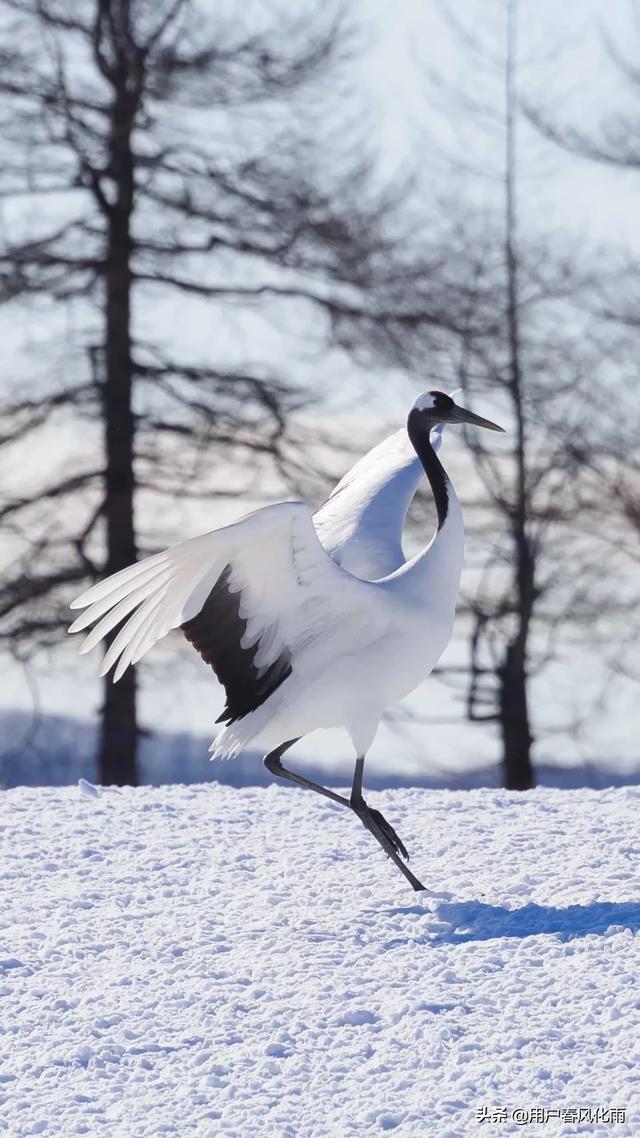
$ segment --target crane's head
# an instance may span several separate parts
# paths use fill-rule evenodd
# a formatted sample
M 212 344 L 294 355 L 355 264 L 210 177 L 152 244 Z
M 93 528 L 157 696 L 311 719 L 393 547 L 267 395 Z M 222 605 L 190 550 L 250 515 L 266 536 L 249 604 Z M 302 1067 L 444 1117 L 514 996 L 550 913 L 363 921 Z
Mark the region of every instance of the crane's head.
M 468 410 L 458 406 L 450 396 L 441 391 L 433 390 L 421 394 L 414 403 L 409 418 L 427 430 L 439 423 L 456 424 L 469 424 L 504 433 L 504 429 L 490 420 L 483 418 Z

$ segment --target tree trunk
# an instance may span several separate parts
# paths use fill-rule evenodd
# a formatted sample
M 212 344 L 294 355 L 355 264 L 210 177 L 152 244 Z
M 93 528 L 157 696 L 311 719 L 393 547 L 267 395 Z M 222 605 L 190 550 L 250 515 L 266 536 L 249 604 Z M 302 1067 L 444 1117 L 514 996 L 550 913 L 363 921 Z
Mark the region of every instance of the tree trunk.
M 131 263 L 132 251 L 131 218 L 133 210 L 134 182 L 131 137 L 133 114 L 125 84 L 114 100 L 111 125 L 111 147 L 112 169 L 116 192 L 116 201 L 107 207 L 107 249 L 105 287 L 105 369 L 103 395 L 103 409 L 105 429 L 105 517 L 107 537 L 107 574 L 115 573 L 135 561 L 137 555 L 134 524 L 134 449 L 135 421 L 132 403 L 133 389 L 133 366 L 131 336 Z M 116 685 L 106 676 L 99 761 L 99 780 L 104 784 L 137 785 L 137 756 L 136 679 L 134 669 L 130 667 Z
M 507 647 L 500 671 L 499 715 L 503 746 L 503 762 L 506 789 L 530 789 L 534 784 L 531 757 L 532 738 L 530 729 L 527 694 L 527 643 L 535 599 L 535 558 L 526 520 L 530 501 L 527 477 L 525 417 L 523 403 L 524 380 L 521 363 L 516 182 L 517 172 L 516 131 L 517 99 L 515 82 L 516 60 L 517 0 L 507 0 L 507 33 L 505 109 L 506 113 L 505 192 L 505 260 L 507 291 L 507 328 L 509 363 L 508 387 L 514 412 L 516 476 L 511 521 L 515 568 L 514 592 L 517 633 Z
M 504 783 L 507 790 L 527 790 L 535 786 L 531 758 L 531 747 L 533 740 L 530 729 L 527 695 L 527 679 L 526 664 L 518 641 L 508 646 L 503 664 L 499 671 L 500 689 L 499 697 L 500 711 L 500 723 L 503 751 Z

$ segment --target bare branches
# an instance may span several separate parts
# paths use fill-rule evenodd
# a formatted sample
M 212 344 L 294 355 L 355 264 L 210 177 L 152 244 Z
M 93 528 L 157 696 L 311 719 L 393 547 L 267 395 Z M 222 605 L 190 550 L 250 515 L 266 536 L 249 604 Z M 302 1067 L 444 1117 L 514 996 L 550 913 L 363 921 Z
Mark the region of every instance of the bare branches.
M 17 483 L 0 504 L 0 514 L 15 560 L 0 589 L 0 636 L 15 647 L 59 643 L 71 590 L 102 572 L 115 572 L 135 560 L 149 502 L 265 493 L 268 478 L 284 486 L 299 476 L 303 443 L 292 427 L 294 413 L 314 402 L 285 352 L 278 361 L 234 344 L 195 346 L 179 326 L 168 337 L 165 300 L 207 304 L 208 320 L 226 329 L 232 310 L 271 318 L 276 304 L 285 307 L 288 329 L 317 312 L 326 335 L 345 341 L 378 317 L 366 294 L 366 273 L 383 274 L 384 240 L 378 238 L 385 196 L 368 193 L 369 162 L 361 157 L 346 161 L 337 147 L 327 162 L 312 127 L 302 130 L 304 99 L 309 107 L 352 48 L 341 6 L 320 1 L 299 13 L 265 6 L 227 16 L 216 6 L 195 8 L 185 0 L 0 0 L 13 25 L 13 46 L 2 50 L 0 135 L 0 197 L 19 222 L 0 251 L 0 300 L 22 317 L 26 306 L 54 302 L 65 315 L 65 363 L 57 369 L 41 357 L 32 390 L 11 393 L 0 438 L 4 454 L 51 439 L 54 423 L 62 423 L 70 446 L 52 449 L 29 486 Z M 135 676 L 105 694 L 101 770 L 106 781 L 134 781 L 137 734 Z M 85 438 L 79 427 L 88 415 L 100 424 L 100 436 Z M 395 305 L 394 326 L 410 323 L 411 311 Z M 143 518 L 134 526 L 135 502 Z
M 594 132 L 588 132 L 569 124 L 557 124 L 548 113 L 530 104 L 525 105 L 528 120 L 550 141 L 569 151 L 578 157 L 620 169 L 640 168 L 640 148 L 635 135 L 635 115 L 620 113 L 611 115 L 599 124 Z
M 601 37 L 605 54 L 613 64 L 621 81 L 621 108 L 614 110 L 608 108 L 598 121 L 590 121 L 588 127 L 578 125 L 560 116 L 555 109 L 551 111 L 528 102 L 524 108 L 529 121 L 549 140 L 575 155 L 587 160 L 619 169 L 640 169 L 640 147 L 637 130 L 637 105 L 640 98 L 640 68 L 634 59 L 633 48 L 620 46 L 605 28 Z M 625 95 L 631 98 L 625 107 Z
M 152 36 L 151 48 L 154 53 L 152 94 L 192 108 L 209 107 L 243 108 L 293 96 L 309 85 L 325 78 L 336 64 L 346 59 L 347 30 L 345 17 L 337 5 L 317 4 L 315 8 L 283 19 L 283 12 L 279 12 L 277 28 L 269 23 L 262 32 L 248 26 L 241 18 L 219 20 L 214 35 L 195 38 L 192 24 L 183 27 L 172 41 L 160 44 L 157 36 Z
M 33 398 L 10 397 L 2 408 L 2 424 L 0 428 L 0 447 L 13 445 L 32 433 L 36 433 L 49 419 L 55 412 L 69 408 L 77 410 L 85 408 L 95 401 L 96 387 L 90 382 L 70 386 Z

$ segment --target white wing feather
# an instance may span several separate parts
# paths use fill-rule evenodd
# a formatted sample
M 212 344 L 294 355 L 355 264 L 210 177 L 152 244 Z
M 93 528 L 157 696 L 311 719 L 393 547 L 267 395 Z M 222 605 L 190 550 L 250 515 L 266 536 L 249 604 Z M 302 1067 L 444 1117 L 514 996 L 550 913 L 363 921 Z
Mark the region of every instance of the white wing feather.
M 240 617 L 247 622 L 242 647 L 261 641 L 253 663 L 263 669 L 286 648 L 294 657 L 322 637 L 330 660 L 334 637 L 345 644 L 374 641 L 390 617 L 383 606 L 370 604 L 374 587 L 337 567 L 319 543 L 308 506 L 300 502 L 284 502 L 258 510 L 235 523 L 184 542 L 116 574 L 89 589 L 73 602 L 72 607 L 86 609 L 68 631 L 75 632 L 95 624 L 80 649 L 87 652 L 127 617 L 104 657 L 102 675 L 117 663 L 114 681 L 169 631 L 196 617 L 225 568 L 230 565 L 229 591 L 241 593 Z

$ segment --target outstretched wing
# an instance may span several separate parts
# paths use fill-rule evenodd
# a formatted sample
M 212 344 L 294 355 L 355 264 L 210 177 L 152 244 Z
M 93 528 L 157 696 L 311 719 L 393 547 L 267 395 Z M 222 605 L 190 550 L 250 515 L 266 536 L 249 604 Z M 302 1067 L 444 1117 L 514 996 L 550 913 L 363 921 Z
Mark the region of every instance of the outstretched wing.
M 328 499 L 313 516 L 313 522 L 321 542 L 334 561 L 350 573 L 365 580 L 376 580 L 393 572 L 403 564 L 402 533 L 407 512 L 424 472 L 409 439 L 406 429 L 402 428 L 375 447 L 356 463 L 339 482 Z M 430 432 L 433 449 L 440 449 L 443 425 L 439 424 Z
M 334 648 L 375 637 L 386 620 L 384 602 L 375 604 L 376 587 L 340 570 L 320 545 L 307 505 L 299 502 L 285 502 L 261 509 L 233 524 L 178 544 L 112 576 L 83 593 L 70 607 L 86 609 L 68 630 L 73 633 L 93 626 L 79 650 L 87 653 L 124 621 L 105 654 L 102 675 L 116 664 L 114 679 L 118 680 L 129 665 L 134 664 L 168 631 L 179 626 L 226 688 L 227 704 L 221 718 L 231 723 L 257 707 L 289 676 L 298 656 L 323 640 L 329 661 Z

